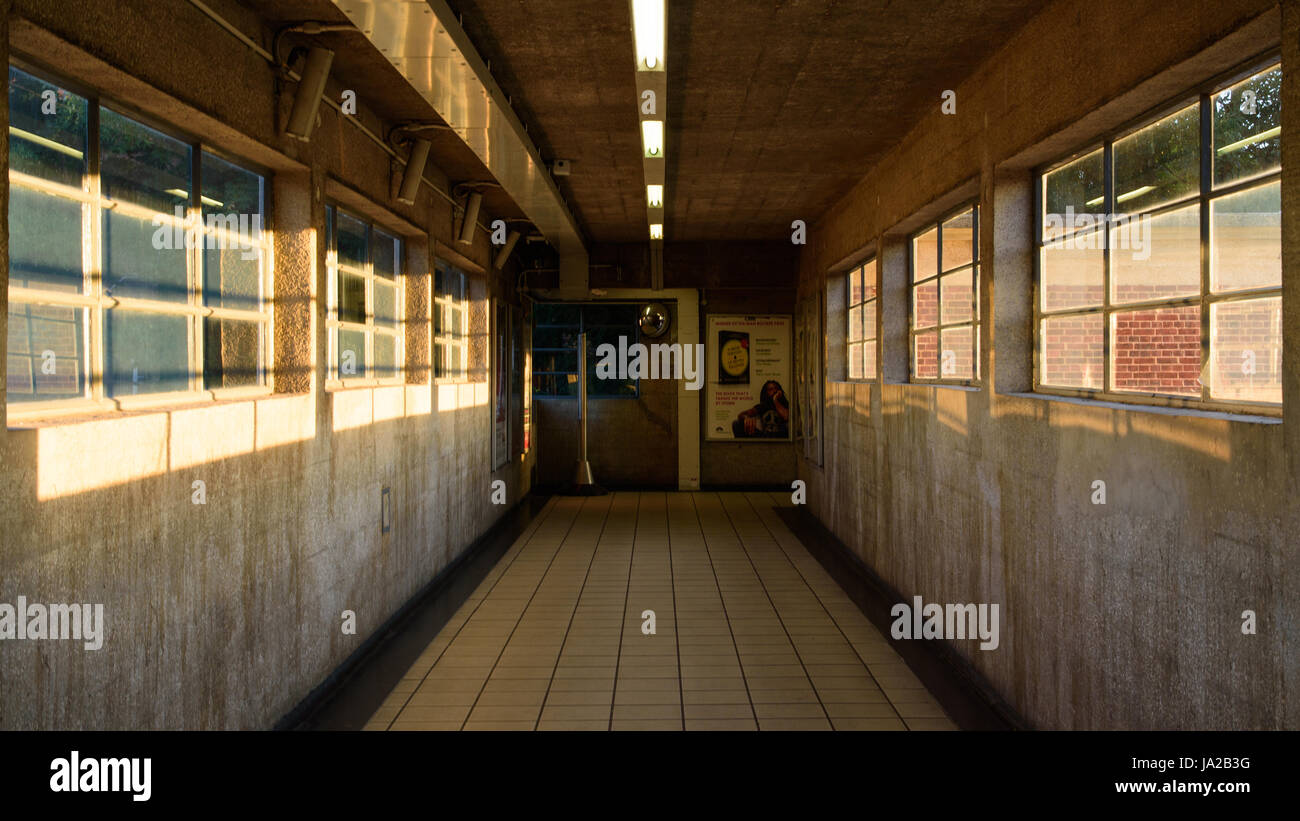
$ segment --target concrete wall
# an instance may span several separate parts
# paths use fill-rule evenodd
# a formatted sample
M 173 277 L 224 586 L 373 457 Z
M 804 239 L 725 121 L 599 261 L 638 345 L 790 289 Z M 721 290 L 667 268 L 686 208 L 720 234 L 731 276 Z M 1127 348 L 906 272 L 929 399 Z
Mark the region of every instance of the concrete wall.
M 505 480 L 511 505 L 525 495 L 532 459 L 518 456 L 492 474 L 487 336 L 489 298 L 513 299 L 514 270 L 492 274 L 486 235 L 454 252 L 452 205 L 426 188 L 414 207 L 397 205 L 393 195 L 401 170 L 376 144 L 326 106 L 310 145 L 284 139 L 279 128 L 291 100 L 268 63 L 187 3 L 123 0 L 114 3 L 19 0 L 7 19 L 12 50 L 72 80 L 271 169 L 274 189 L 275 283 L 274 388 L 259 398 L 46 419 L 16 418 L 13 406 L 0 433 L 0 602 L 102 602 L 107 623 L 102 650 L 88 651 L 73 641 L 0 641 L 0 729 L 261 728 L 272 725 L 357 648 L 366 637 L 508 509 L 490 504 L 491 481 Z M 326 385 L 324 204 L 329 199 L 364 213 L 407 237 L 406 384 L 339 389 Z M 471 274 L 471 375 L 462 383 L 437 383 L 430 371 L 431 273 L 435 257 L 451 259 Z M 272 30 L 232 0 L 210 0 L 208 4 L 259 43 L 269 44 Z M 358 120 L 380 135 L 394 124 L 378 118 L 362 92 Z M 7 222 L 0 218 L 0 302 L 7 294 Z M 381 489 L 391 488 L 392 528 L 381 533 Z M 356 613 L 356 635 L 341 632 L 343 610 Z M 206 505 L 193 504 L 193 482 L 206 483 Z M 450 180 L 434 167 L 425 175 L 445 192 Z
M 936 87 L 933 112 L 815 224 L 801 261 L 800 298 L 814 299 L 841 270 L 875 250 L 882 261 L 883 379 L 872 383 L 826 382 L 825 466 L 800 463 L 811 510 L 902 595 L 939 603 L 994 602 L 1002 607 L 1001 647 L 982 652 L 972 640 L 955 646 L 1032 725 L 1042 728 L 1300 728 L 1300 627 L 1297 623 L 1300 427 L 1288 418 L 1300 404 L 1300 167 L 1288 160 L 1283 173 L 1284 395 L 1288 422 L 1031 396 L 1032 169 L 1271 47 L 1282 47 L 1284 70 L 1284 154 L 1291 159 L 1300 147 L 1300 6 L 1243 0 L 1177 5 L 1155 0 L 1099 0 L 1085 7 L 1059 1 L 1046 7 L 956 91 L 957 114 L 942 115 Z M 971 196 L 981 203 L 983 382 L 976 390 L 907 384 L 906 234 Z M 1258 613 L 1258 635 L 1243 635 L 1241 613 Z M 1107 505 L 1091 504 L 1094 480 L 1107 482 Z

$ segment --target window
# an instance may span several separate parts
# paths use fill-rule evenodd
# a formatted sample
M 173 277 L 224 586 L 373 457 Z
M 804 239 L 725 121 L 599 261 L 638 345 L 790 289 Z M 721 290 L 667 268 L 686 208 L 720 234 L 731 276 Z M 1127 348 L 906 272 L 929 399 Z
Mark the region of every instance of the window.
M 101 103 L 10 66 L 10 266 L 7 388 L 9 403 L 34 409 L 84 403 L 119 406 L 134 396 L 264 389 L 268 382 L 270 334 L 269 232 L 264 232 L 266 177 L 222 159 L 196 142 L 175 138 Z
M 1036 315 L 1036 390 L 1088 395 L 1115 394 L 1129 400 L 1174 403 L 1281 405 L 1281 68 L 1277 65 L 1216 85 L 1131 129 L 1045 169 L 1040 175 Z
M 909 247 L 911 311 L 910 339 L 912 380 L 967 384 L 979 380 L 979 282 L 978 205 L 967 205 L 954 214 L 913 236 Z
M 465 380 L 468 370 L 468 305 L 467 276 L 462 272 L 439 263 L 436 269 L 435 282 L 435 376 L 441 378 Z
M 578 396 L 578 346 L 580 333 L 587 332 L 587 393 L 592 398 L 637 398 L 639 394 L 639 380 L 631 377 L 608 379 L 598 378 L 596 370 L 598 346 L 607 343 L 620 351 L 620 336 L 623 340 L 621 349 L 628 350 L 639 340 L 638 305 L 612 303 L 576 304 L 538 303 L 534 309 L 533 355 L 534 366 L 533 377 L 534 394 L 541 397 Z
M 390 381 L 400 379 L 404 371 L 402 320 L 404 303 L 401 270 L 403 244 L 400 239 L 341 209 L 326 205 L 329 284 L 329 312 L 330 378 L 338 381 L 367 380 Z
M 878 297 L 876 260 L 873 258 L 857 268 L 850 271 L 847 276 L 848 302 L 847 352 L 848 364 L 848 375 L 850 379 L 875 379 L 877 375 L 877 317 Z

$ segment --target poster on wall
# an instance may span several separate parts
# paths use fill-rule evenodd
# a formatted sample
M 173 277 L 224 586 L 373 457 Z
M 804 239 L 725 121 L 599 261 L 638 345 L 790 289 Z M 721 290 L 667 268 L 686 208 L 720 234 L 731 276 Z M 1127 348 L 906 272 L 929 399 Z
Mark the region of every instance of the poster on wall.
M 792 431 L 791 398 L 786 389 L 792 385 L 791 319 L 790 315 L 711 315 L 708 319 L 706 343 L 707 389 L 705 400 L 705 440 L 754 442 L 791 441 Z
M 508 383 L 509 375 L 507 364 L 509 329 L 509 315 L 506 304 L 498 299 L 495 303 L 494 345 L 493 412 L 493 469 L 499 468 L 509 460 L 509 435 Z

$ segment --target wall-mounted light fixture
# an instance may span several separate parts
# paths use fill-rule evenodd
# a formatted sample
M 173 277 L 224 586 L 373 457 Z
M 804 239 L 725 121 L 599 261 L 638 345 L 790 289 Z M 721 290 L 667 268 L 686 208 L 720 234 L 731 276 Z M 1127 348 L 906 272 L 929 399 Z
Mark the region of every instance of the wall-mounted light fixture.
M 477 191 L 473 191 L 468 195 L 461 231 L 457 241 L 461 244 L 472 244 L 477 223 L 478 216 L 482 202 L 482 194 Z
M 498 252 L 494 260 L 494 267 L 498 269 L 502 269 L 514 248 L 520 238 L 520 232 L 512 230 L 507 234 L 505 243 Z
M 334 51 L 319 47 L 312 47 L 309 51 L 304 70 L 297 89 L 286 129 L 288 135 L 304 142 L 309 141 L 316 123 L 319 109 L 334 56 Z
M 412 145 L 397 198 L 401 202 L 409 205 L 413 204 L 418 196 L 420 185 L 431 148 L 431 142 L 426 139 L 415 139 Z

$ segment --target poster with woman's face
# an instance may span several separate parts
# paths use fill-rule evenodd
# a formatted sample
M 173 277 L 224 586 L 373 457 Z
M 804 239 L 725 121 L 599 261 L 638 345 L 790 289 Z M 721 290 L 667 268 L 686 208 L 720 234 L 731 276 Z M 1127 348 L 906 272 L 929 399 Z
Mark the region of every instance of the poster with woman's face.
M 706 343 L 707 387 L 705 402 L 705 438 L 710 441 L 790 441 L 793 428 L 792 397 L 787 391 L 792 385 L 791 319 L 789 315 L 744 316 L 738 315 L 713 315 L 708 318 Z

